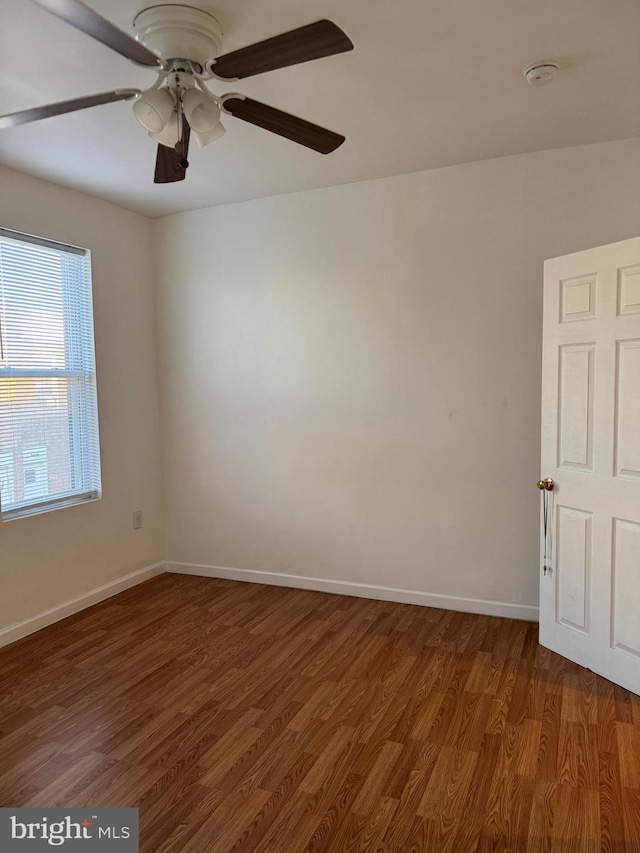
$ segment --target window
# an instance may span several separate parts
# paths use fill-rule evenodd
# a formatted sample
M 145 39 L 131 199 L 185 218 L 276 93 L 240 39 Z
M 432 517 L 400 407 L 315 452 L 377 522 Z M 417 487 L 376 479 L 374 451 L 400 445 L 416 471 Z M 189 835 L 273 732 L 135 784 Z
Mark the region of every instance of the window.
M 100 498 L 101 488 L 93 325 L 90 252 L 86 250 L 0 229 L 0 512 L 5 520 Z

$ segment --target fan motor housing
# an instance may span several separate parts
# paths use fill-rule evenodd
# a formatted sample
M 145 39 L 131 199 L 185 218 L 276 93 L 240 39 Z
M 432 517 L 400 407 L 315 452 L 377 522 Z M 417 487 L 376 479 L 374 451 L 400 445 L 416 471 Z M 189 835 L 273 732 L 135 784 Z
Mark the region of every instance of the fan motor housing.
M 189 59 L 204 68 L 208 60 L 219 55 L 222 46 L 223 32 L 219 21 L 210 13 L 192 6 L 177 4 L 163 4 L 149 7 L 141 11 L 134 19 L 134 27 L 137 40 L 165 60 L 180 58 Z

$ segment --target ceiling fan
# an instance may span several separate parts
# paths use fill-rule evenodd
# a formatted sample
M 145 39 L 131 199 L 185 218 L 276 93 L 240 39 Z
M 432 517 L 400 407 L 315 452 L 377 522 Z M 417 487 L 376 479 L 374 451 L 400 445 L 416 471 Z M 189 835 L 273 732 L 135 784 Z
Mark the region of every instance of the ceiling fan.
M 332 152 L 344 142 L 344 136 L 237 93 L 216 95 L 205 86 L 208 80 L 234 81 L 269 71 L 352 50 L 354 44 L 337 25 L 327 20 L 321 20 L 220 56 L 223 34 L 219 21 L 207 11 L 180 4 L 155 5 L 143 10 L 134 19 L 135 38 L 122 31 L 80 0 L 33 0 L 36 4 L 139 65 L 155 70 L 158 76 L 153 86 L 145 91 L 133 88 L 100 93 L 0 116 L 1 129 L 112 102 L 132 100 L 135 117 L 158 144 L 154 182 L 165 183 L 183 180 L 186 176 L 188 149 L 191 134 L 202 147 L 226 133 L 219 116 L 223 112 L 324 154 Z

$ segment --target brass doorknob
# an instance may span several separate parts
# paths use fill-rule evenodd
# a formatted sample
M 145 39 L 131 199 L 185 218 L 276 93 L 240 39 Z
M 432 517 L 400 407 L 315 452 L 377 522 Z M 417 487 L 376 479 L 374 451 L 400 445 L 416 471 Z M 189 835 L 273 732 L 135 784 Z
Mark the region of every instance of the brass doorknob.
M 541 490 L 551 491 L 555 488 L 555 483 L 553 479 L 549 477 L 544 479 L 537 482 L 537 487 Z

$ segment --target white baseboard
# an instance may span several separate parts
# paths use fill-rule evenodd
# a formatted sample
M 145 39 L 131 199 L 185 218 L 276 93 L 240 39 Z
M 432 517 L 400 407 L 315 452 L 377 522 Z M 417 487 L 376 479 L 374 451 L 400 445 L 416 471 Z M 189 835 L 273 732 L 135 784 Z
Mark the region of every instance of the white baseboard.
M 0 647 L 5 646 L 41 629 L 91 606 L 166 571 L 165 562 L 160 562 L 131 573 L 39 614 L 16 623 L 0 630 Z
M 430 593 L 414 590 L 385 587 L 332 579 L 317 578 L 254 570 L 203 565 L 178 562 L 166 562 L 165 567 L 167 572 L 196 575 L 208 577 L 310 590 L 445 609 L 478 614 L 511 618 L 529 621 L 539 621 L 539 607 L 519 604 Z

